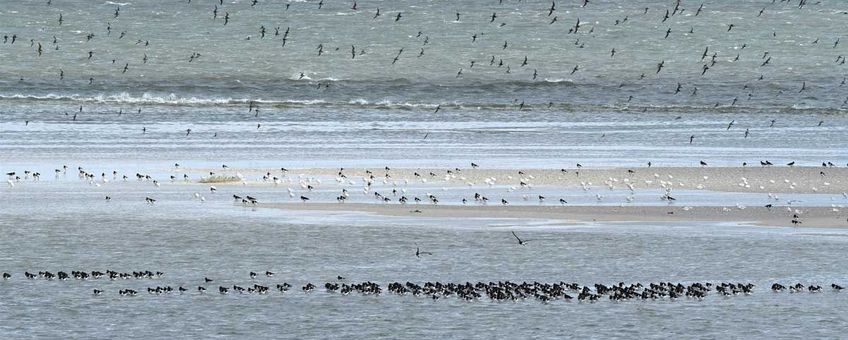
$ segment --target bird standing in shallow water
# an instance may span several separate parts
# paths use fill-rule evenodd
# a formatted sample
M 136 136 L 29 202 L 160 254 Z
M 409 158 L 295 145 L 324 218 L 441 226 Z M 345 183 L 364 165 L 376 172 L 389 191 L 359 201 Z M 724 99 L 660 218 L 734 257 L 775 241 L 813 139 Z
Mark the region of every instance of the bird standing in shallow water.
M 434 255 L 430 252 L 422 252 L 419 247 L 416 247 L 416 250 L 415 255 L 420 258 L 421 255 Z

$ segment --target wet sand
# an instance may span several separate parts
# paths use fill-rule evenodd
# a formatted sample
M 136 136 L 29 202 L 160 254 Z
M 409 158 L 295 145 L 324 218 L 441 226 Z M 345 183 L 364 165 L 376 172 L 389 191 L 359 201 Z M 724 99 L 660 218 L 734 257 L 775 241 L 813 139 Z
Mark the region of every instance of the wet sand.
M 289 210 L 300 210 L 338 212 L 347 211 L 364 212 L 388 216 L 431 217 L 442 218 L 496 218 L 519 219 L 547 219 L 560 220 L 567 223 L 608 222 L 675 222 L 698 221 L 723 222 L 768 226 L 842 228 L 848 227 L 848 213 L 836 211 L 829 207 L 790 208 L 785 206 L 776 206 L 770 209 L 762 207 L 748 207 L 741 209 L 734 207 L 626 206 L 501 206 L 470 206 L 415 204 L 405 205 L 391 204 L 331 203 L 268 203 L 258 205 L 262 207 Z M 794 214 L 798 214 L 801 224 L 795 225 L 791 222 Z
M 346 181 L 361 186 L 369 170 L 376 181 L 396 184 L 418 182 L 437 185 L 462 186 L 470 188 L 492 185 L 520 186 L 522 182 L 530 186 L 588 187 L 603 187 L 628 188 L 629 183 L 635 190 L 664 188 L 729 192 L 762 193 L 821 193 L 840 194 L 848 191 L 848 167 L 792 167 L 784 166 L 712 167 L 699 167 L 608 168 L 558 169 L 482 169 L 462 168 L 458 169 L 392 168 L 387 172 L 384 168 L 364 169 L 344 169 L 343 173 L 347 176 Z M 242 175 L 246 180 L 232 184 L 258 185 L 264 183 L 260 178 L 265 174 L 290 179 L 302 177 L 324 177 L 337 178 L 339 169 L 317 168 L 289 169 L 285 174 L 278 169 L 245 168 L 237 169 L 196 169 L 180 169 L 180 172 L 198 172 L 207 174 L 211 171 L 219 175 Z
M 515 188 L 522 187 L 631 189 L 634 193 L 643 190 L 703 190 L 707 196 L 710 192 L 796 194 L 844 194 L 848 189 L 848 168 L 830 167 L 749 166 L 745 167 L 720 167 L 701 166 L 695 167 L 528 169 L 507 169 L 457 168 L 449 169 L 407 168 L 343 169 L 344 179 L 339 174 L 340 169 L 315 168 L 297 169 L 230 169 L 219 171 L 212 169 L 180 169 L 192 171 L 215 172 L 220 175 L 240 175 L 245 180 L 233 184 L 252 186 L 267 185 L 272 182 L 260 179 L 264 175 L 278 177 L 287 185 L 305 181 L 320 188 L 363 188 L 368 179 L 376 186 L 403 187 L 409 185 L 430 185 L 445 188 L 465 188 L 472 196 L 475 189 L 496 186 Z M 549 219 L 578 223 L 598 221 L 633 222 L 665 222 L 710 221 L 771 226 L 804 227 L 848 227 L 848 209 L 844 213 L 841 205 L 828 205 L 799 207 L 777 202 L 770 208 L 762 206 L 742 206 L 730 201 L 725 206 L 687 206 L 683 201 L 661 206 L 629 203 L 614 206 L 604 205 L 557 205 L 554 201 L 543 205 L 502 205 L 492 200 L 487 206 L 471 201 L 466 205 L 375 203 L 341 203 L 322 201 L 311 201 L 307 203 L 278 203 L 265 201 L 260 207 L 294 210 L 341 211 L 364 212 L 389 216 L 418 216 L 452 218 L 488 218 Z M 797 214 L 800 224 L 791 223 Z M 312 181 L 320 177 L 324 182 Z

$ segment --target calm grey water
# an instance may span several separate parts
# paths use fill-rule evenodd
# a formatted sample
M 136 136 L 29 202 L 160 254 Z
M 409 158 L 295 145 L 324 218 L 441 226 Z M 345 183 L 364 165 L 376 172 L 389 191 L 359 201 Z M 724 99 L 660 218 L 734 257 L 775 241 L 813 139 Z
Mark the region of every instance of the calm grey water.
M 191 194 L 206 189 L 205 185 L 168 183 L 157 189 L 147 182 L 117 182 L 94 186 L 72 177 L 39 182 L 25 182 L 0 190 L 0 231 L 0 271 L 12 273 L 12 279 L 0 282 L 0 300 L 4 301 L 0 333 L 13 338 L 57 337 L 92 338 L 139 337 L 258 337 L 311 338 L 342 337 L 444 337 L 467 338 L 566 337 L 637 337 L 641 338 L 690 337 L 840 337 L 848 322 L 841 312 L 848 296 L 829 290 L 830 283 L 848 283 L 848 274 L 842 265 L 848 234 L 845 230 L 773 228 L 697 222 L 660 224 L 628 223 L 566 225 L 546 220 L 446 219 L 380 216 L 342 212 L 302 212 L 251 208 L 232 203 L 231 194 L 248 192 L 262 199 L 285 200 L 282 189 L 224 186 L 202 203 Z M 676 300 L 583 303 L 562 301 L 545 305 L 533 300 L 502 303 L 488 301 L 464 302 L 450 297 L 436 301 L 408 296 L 343 296 L 318 290 L 307 295 L 298 288 L 307 283 L 334 282 L 339 274 L 351 282 L 374 281 L 383 285 L 395 281 L 489 282 L 497 280 L 594 283 L 641 282 L 752 282 L 758 285 L 753 295 L 724 298 L 714 294 L 703 300 Z M 151 280 L 25 280 L 23 271 L 122 270 L 164 271 L 164 277 Z M 218 295 L 217 285 L 275 285 L 285 282 L 295 287 L 288 293 Z M 824 293 L 771 293 L 768 288 L 773 282 L 826 285 Z M 145 288 L 165 285 L 191 289 L 186 294 L 148 295 Z M 250 280 L 248 272 L 275 272 L 275 277 Z M 515 244 L 510 230 L 531 241 L 526 247 Z M 121 288 L 141 291 L 138 297 L 119 297 Z M 159 200 L 151 207 L 140 198 L 152 194 Z M 415 258 L 416 247 L 434 255 Z M 210 293 L 199 295 L 196 286 L 209 287 Z M 104 289 L 103 296 L 92 296 L 92 289 Z M 112 202 L 103 201 L 103 194 L 111 194 Z M 217 280 L 206 285 L 204 276 Z
M 809 2 L 800 9 L 797 1 L 707 1 L 696 16 L 700 2 L 683 1 L 675 14 L 673 1 L 592 1 L 583 9 L 579 1 L 559 2 L 549 17 L 550 1 L 356 1 L 326 1 L 320 10 L 318 1 L 224 1 L 213 20 L 214 1 L 42 1 L 5 2 L 0 12 L 0 171 L 40 170 L 45 180 L 0 187 L 0 271 L 14 274 L 0 285 L 0 333 L 4 338 L 247 337 L 286 338 L 535 338 L 564 337 L 599 338 L 840 338 L 846 329 L 843 293 L 773 294 L 766 289 L 771 283 L 848 284 L 844 266 L 846 234 L 843 230 L 760 228 L 705 223 L 564 225 L 540 220 L 438 219 L 393 218 L 351 213 L 273 211 L 235 206 L 227 195 L 244 191 L 229 187 L 202 203 L 191 195 L 207 186 L 175 184 L 156 189 L 157 205 L 143 204 L 151 183 L 112 183 L 97 187 L 71 177 L 52 180 L 52 169 L 66 165 L 94 170 L 153 173 L 161 182 L 174 162 L 196 167 L 231 167 L 466 166 L 470 160 L 502 168 L 638 165 L 695 165 L 701 159 L 720 166 L 767 160 L 811 165 L 848 162 L 845 70 L 847 3 L 842 1 Z M 741 281 L 759 284 L 753 296 L 692 300 L 612 303 L 465 302 L 392 296 L 336 296 L 321 290 L 306 295 L 296 289 L 308 281 L 320 286 L 339 275 L 354 281 L 476 281 L 505 280 L 576 281 L 584 284 L 647 281 Z M 155 280 L 44 281 L 23 279 L 23 271 L 161 270 L 166 276 Z M 220 285 L 251 285 L 247 272 L 276 271 L 276 277 L 257 279 L 261 284 L 292 283 L 296 288 L 284 295 L 198 295 L 194 289 L 210 276 Z M 759 206 L 766 197 L 697 194 L 689 198 L 705 205 L 723 205 L 726 199 Z M 187 286 L 192 294 L 147 295 L 146 286 Z M 827 195 L 807 195 L 804 200 L 821 205 L 841 198 Z M 515 245 L 509 230 L 536 241 L 525 247 Z M 284 199 L 282 191 L 257 188 L 255 194 Z M 143 292 L 135 298 L 120 298 L 116 291 L 129 288 Z M 432 257 L 415 258 L 415 247 L 435 253 Z M 568 34 L 580 18 L 578 33 Z

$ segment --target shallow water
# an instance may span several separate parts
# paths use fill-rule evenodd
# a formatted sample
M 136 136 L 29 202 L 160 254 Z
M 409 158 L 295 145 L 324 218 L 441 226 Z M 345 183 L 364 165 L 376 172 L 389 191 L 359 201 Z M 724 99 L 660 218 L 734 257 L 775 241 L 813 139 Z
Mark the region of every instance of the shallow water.
M 848 296 L 825 289 L 824 293 L 772 293 L 767 289 L 773 282 L 829 285 L 848 281 L 848 272 L 840 269 L 848 234 L 843 230 L 749 227 L 715 223 L 619 223 L 564 225 L 546 220 L 398 218 L 347 212 L 306 212 L 246 208 L 234 204 L 223 191 L 203 202 L 192 198 L 190 185 L 166 185 L 156 191 L 159 202 L 150 207 L 137 197 L 150 183 L 112 184 L 112 202 L 103 202 L 100 190 L 81 181 L 35 183 L 2 190 L 0 220 L 4 236 L 0 241 L 1 271 L 13 273 L 12 279 L 0 283 L 0 297 L 8 308 L 0 332 L 17 338 L 65 336 L 108 339 L 117 336 L 258 336 L 302 338 L 322 338 L 328 336 L 383 337 L 442 337 L 475 338 L 548 336 L 610 337 L 727 336 L 837 336 L 847 320 L 838 312 Z M 758 285 L 753 295 L 725 298 L 713 294 L 704 300 L 601 302 L 594 303 L 556 302 L 546 305 L 532 300 L 504 303 L 403 297 L 385 293 L 381 296 L 337 295 L 318 290 L 307 295 L 298 289 L 302 284 L 333 282 L 338 274 L 351 282 L 374 281 L 384 285 L 393 281 L 528 281 L 596 283 L 639 282 L 752 282 Z M 163 278 L 151 280 L 124 280 L 52 281 L 23 279 L 23 271 L 122 270 L 164 271 Z M 288 293 L 218 295 L 217 285 L 273 285 L 286 281 L 295 287 Z M 165 285 L 188 287 L 187 294 L 147 295 L 145 288 Z M 138 297 L 118 297 L 117 290 L 130 288 L 142 292 Z M 270 270 L 277 275 L 249 280 L 247 273 Z M 531 240 L 527 246 L 517 246 L 509 231 Z M 435 255 L 415 258 L 416 246 Z M 194 290 L 201 284 L 211 291 L 201 296 Z M 104 296 L 92 296 L 94 288 L 105 290 Z M 786 315 L 795 315 L 795 322 L 786 322 Z M 204 285 L 205 276 L 216 280 Z

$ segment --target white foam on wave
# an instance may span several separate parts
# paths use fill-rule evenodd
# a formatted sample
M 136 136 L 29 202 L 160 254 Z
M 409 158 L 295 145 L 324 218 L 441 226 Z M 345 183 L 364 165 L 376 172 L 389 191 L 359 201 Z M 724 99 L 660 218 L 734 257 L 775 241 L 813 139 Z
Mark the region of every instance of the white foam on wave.
M 140 96 L 136 96 L 126 92 L 112 94 L 100 94 L 92 96 L 86 96 L 77 94 L 67 95 L 54 94 L 38 95 L 15 94 L 7 95 L 0 95 L 0 100 L 23 100 L 46 101 L 68 101 L 98 103 L 129 104 L 134 104 L 143 105 L 147 104 L 160 105 L 220 105 L 247 104 L 251 102 L 273 105 L 317 105 L 327 103 L 323 100 L 283 100 L 261 99 L 218 97 L 209 98 L 195 97 L 183 97 L 172 93 L 167 95 L 160 95 L 148 93 L 144 93 Z
M 83 102 L 109 103 L 148 104 L 181 104 L 185 105 L 198 104 L 226 104 L 243 101 L 247 103 L 247 100 L 234 99 L 230 98 L 212 98 L 182 97 L 172 94 L 163 96 L 145 93 L 140 96 L 134 96 L 125 92 L 105 95 L 101 94 L 93 96 L 85 96 L 76 94 L 68 95 L 51 94 L 43 95 L 28 95 L 22 94 L 4 95 L 0 95 L 0 100 L 18 99 L 27 100 L 65 100 Z
M 418 103 L 400 102 L 398 103 L 387 100 L 382 100 L 374 104 L 379 107 L 400 108 L 434 108 L 438 105 L 427 103 Z
M 574 83 L 572 79 L 558 78 L 545 78 L 544 81 L 548 83 Z
M 366 107 L 400 108 L 435 108 L 439 104 L 427 103 L 394 102 L 389 100 L 383 100 L 375 102 L 371 102 L 365 99 L 361 98 L 356 98 L 358 99 L 349 100 L 347 104 Z
M 323 100 L 318 99 L 310 100 L 275 100 L 259 99 L 251 100 L 257 103 L 266 104 L 279 104 L 302 105 L 315 105 L 326 104 L 327 102 Z

